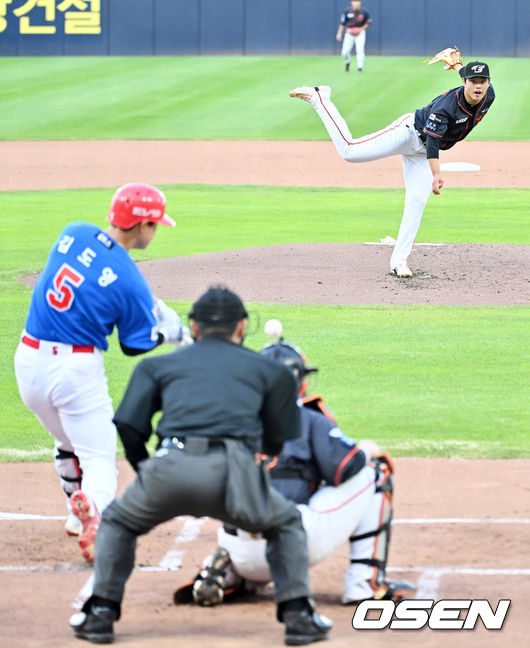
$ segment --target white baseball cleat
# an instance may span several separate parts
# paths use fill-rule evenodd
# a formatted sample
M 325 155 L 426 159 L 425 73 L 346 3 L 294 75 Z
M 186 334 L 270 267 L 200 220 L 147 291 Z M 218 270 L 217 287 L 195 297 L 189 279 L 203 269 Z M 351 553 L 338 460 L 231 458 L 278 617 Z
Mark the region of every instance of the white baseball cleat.
M 66 520 L 64 527 L 67 535 L 72 536 L 78 536 L 82 533 L 83 527 L 81 520 L 72 512 L 70 512 Z
M 397 276 L 401 278 L 408 278 L 412 276 L 412 273 L 410 269 L 407 265 L 406 263 L 402 262 L 403 263 L 398 263 L 396 267 L 392 269 L 392 272 Z
M 331 88 L 328 86 L 317 86 L 315 87 L 304 86 L 293 89 L 289 92 L 289 96 L 293 98 L 298 98 L 303 100 L 312 104 L 316 100 L 320 97 L 325 99 L 329 99 L 331 95 Z

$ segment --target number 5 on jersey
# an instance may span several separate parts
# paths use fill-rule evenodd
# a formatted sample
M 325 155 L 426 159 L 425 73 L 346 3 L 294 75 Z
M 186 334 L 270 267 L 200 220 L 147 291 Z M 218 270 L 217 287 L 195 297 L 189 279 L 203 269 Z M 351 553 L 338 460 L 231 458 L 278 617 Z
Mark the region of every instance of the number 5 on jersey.
M 49 289 L 46 294 L 46 298 L 49 305 L 54 309 L 58 311 L 65 311 L 70 309 L 75 297 L 72 287 L 79 287 L 84 280 L 86 278 L 66 263 L 64 263 L 58 270 L 53 279 L 53 283 L 54 289 Z

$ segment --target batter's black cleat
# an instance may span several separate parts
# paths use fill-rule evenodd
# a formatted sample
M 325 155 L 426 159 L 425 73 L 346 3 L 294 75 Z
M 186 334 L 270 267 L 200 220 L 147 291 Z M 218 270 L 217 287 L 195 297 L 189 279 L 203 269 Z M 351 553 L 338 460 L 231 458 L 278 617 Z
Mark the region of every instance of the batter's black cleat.
M 327 639 L 333 624 L 329 618 L 319 614 L 315 611 L 310 611 L 306 609 L 299 611 L 285 611 L 283 614 L 283 621 L 285 624 L 285 645 L 306 645 L 315 642 Z
M 70 620 L 70 624 L 74 631 L 75 638 L 84 639 L 96 644 L 106 644 L 114 642 L 113 623 L 119 618 L 116 609 L 102 605 L 92 605 L 89 612 L 83 612 L 73 615 Z
M 345 66 L 345 71 L 348 72 L 349 72 L 350 68 L 350 63 L 346 63 Z

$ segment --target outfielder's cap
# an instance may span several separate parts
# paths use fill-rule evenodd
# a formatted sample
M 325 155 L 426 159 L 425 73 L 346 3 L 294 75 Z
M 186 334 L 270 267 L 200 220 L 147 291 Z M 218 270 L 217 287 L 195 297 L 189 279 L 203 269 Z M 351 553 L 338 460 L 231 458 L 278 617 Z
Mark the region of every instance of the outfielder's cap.
M 192 309 L 189 314 L 189 318 L 202 323 L 216 325 L 232 323 L 248 317 L 245 307 L 239 296 L 224 286 L 219 285 L 210 287 L 192 306 Z
M 142 183 L 129 183 L 118 188 L 112 199 L 107 219 L 112 225 L 124 229 L 129 229 L 141 222 L 150 222 L 174 227 L 176 223 L 170 216 L 165 213 L 166 199 L 162 191 L 151 185 Z
M 460 70 L 460 76 L 465 79 L 473 78 L 478 77 L 482 77 L 490 79 L 490 74 L 488 65 L 486 63 L 478 61 L 470 62 Z

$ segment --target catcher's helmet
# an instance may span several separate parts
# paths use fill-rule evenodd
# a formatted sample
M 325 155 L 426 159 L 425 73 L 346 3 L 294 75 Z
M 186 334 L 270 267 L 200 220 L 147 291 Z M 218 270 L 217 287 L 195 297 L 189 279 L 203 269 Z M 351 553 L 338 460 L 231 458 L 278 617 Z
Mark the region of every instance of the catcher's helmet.
M 273 343 L 266 346 L 260 351 L 261 355 L 277 361 L 288 367 L 294 375 L 298 385 L 300 395 L 304 395 L 307 388 L 307 383 L 304 379 L 308 374 L 317 372 L 319 368 L 306 366 L 307 359 L 295 345 L 287 342 L 281 338 L 278 342 Z
M 175 226 L 176 222 L 165 213 L 166 199 L 162 191 L 151 185 L 140 183 L 129 183 L 117 189 L 112 199 L 107 220 L 113 225 L 122 229 L 129 229 L 141 222 L 150 222 L 170 226 Z
M 189 312 L 188 317 L 198 322 L 211 325 L 220 325 L 234 323 L 249 316 L 239 296 L 224 286 L 211 286 L 192 306 L 192 310 Z

